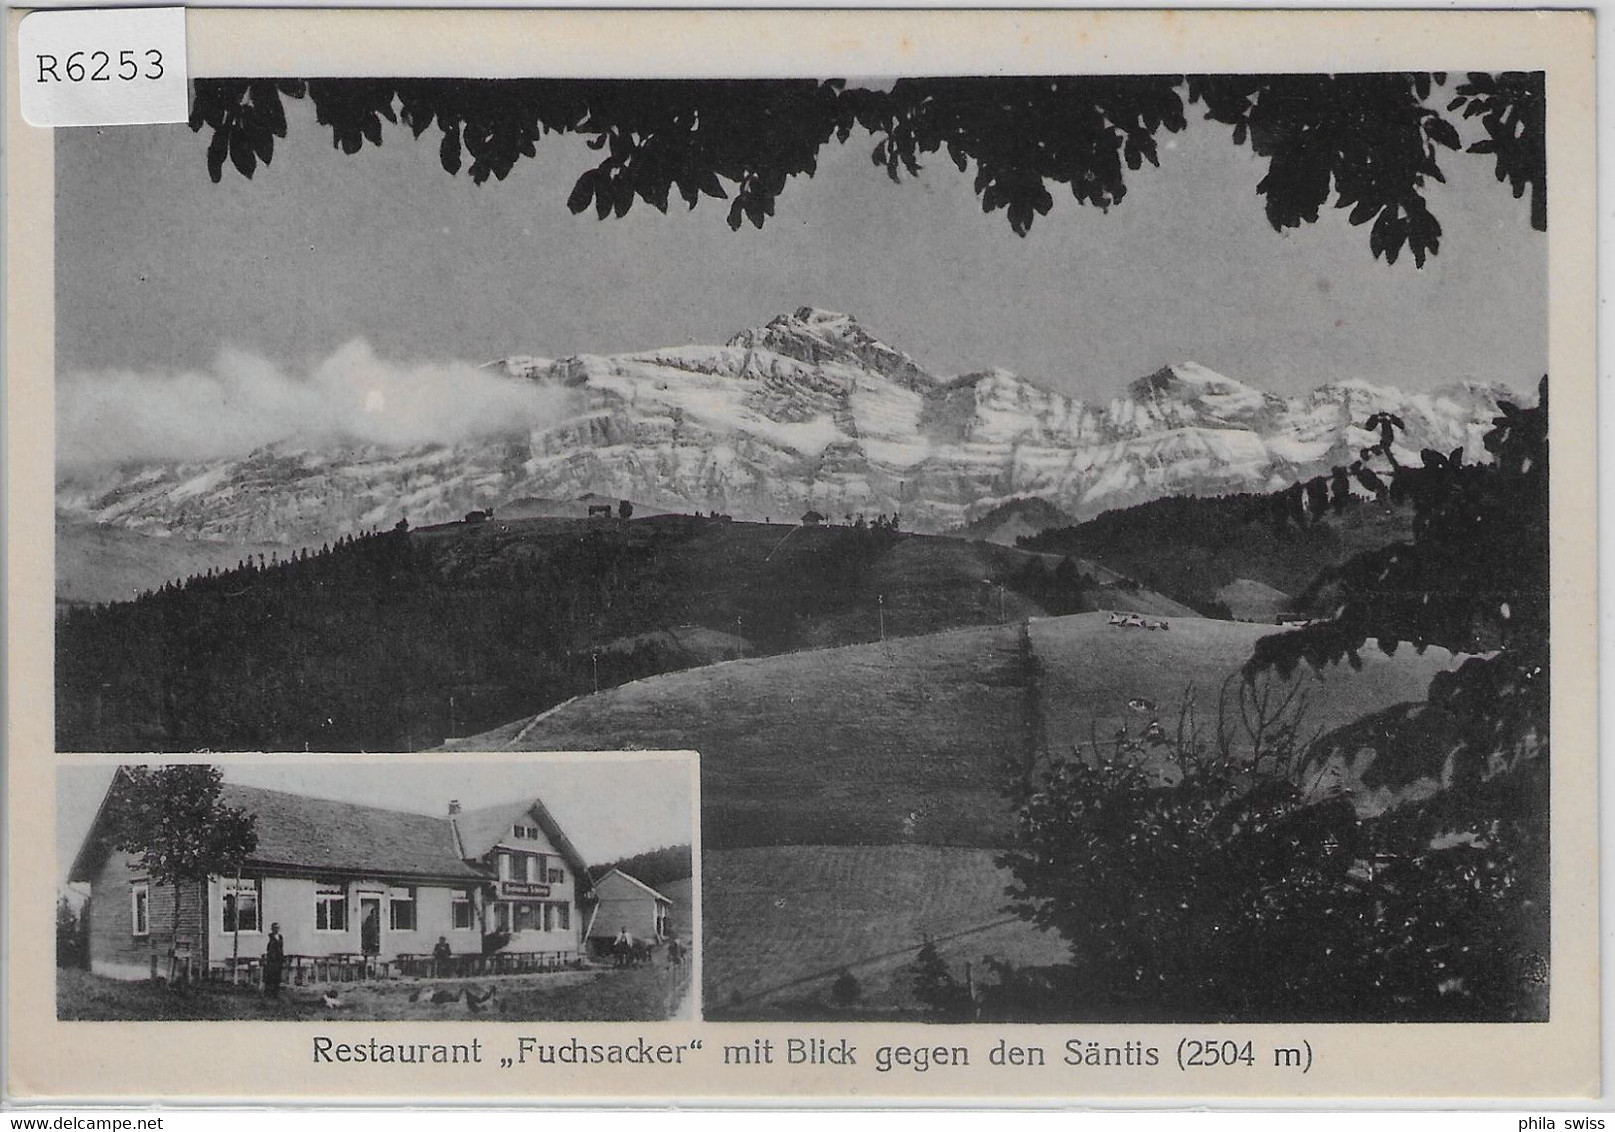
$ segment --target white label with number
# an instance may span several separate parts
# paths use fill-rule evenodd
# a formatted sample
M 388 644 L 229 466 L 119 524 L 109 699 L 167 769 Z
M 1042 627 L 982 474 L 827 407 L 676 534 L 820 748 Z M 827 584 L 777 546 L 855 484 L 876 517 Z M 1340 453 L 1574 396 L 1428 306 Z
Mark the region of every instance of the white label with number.
M 18 31 L 20 106 L 23 118 L 32 125 L 50 127 L 182 122 L 188 118 L 188 97 L 184 8 L 130 8 L 118 9 L 35 11 L 24 18 Z

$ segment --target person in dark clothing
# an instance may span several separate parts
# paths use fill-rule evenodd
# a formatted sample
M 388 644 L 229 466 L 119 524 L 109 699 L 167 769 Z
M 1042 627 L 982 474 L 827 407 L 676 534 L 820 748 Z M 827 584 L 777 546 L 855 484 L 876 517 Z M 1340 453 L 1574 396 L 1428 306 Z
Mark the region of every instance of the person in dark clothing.
M 434 975 L 444 975 L 448 973 L 452 956 L 452 949 L 444 936 L 440 936 L 439 940 L 432 950 Z
M 271 926 L 264 957 L 263 980 L 265 994 L 274 999 L 279 996 L 284 960 L 284 942 L 279 923 L 275 922 Z

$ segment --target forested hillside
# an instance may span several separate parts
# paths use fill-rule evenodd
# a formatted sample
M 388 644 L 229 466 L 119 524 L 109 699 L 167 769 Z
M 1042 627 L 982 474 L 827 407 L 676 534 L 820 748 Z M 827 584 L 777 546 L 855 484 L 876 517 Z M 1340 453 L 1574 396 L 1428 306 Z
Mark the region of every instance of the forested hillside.
M 417 749 L 484 730 L 599 688 L 730 657 L 851 643 L 1084 608 L 1082 575 L 1069 566 L 1016 550 L 906 534 L 886 527 L 802 527 L 728 522 L 715 517 L 663 516 L 648 519 L 487 521 L 371 534 L 282 559 L 261 557 L 170 583 L 131 602 L 72 609 L 57 624 L 57 735 L 61 750 Z
M 1291 596 L 1294 608 L 1306 612 L 1304 597 L 1320 576 L 1356 554 L 1410 538 L 1413 514 L 1408 506 L 1353 498 L 1336 508 L 1321 509 L 1305 524 L 1273 522 L 1275 513 L 1290 500 L 1292 492 L 1276 494 L 1240 494 L 1212 497 L 1169 497 L 1106 513 L 1079 525 L 1046 530 L 1016 541 L 1024 549 L 1093 559 L 1210 616 L 1229 616 L 1221 590 L 1240 579 L 1261 583 Z
M 618 869 L 645 884 L 654 888 L 668 882 L 693 876 L 693 858 L 690 844 L 683 844 L 653 849 L 625 858 L 589 867 L 594 880 L 598 880 L 614 868 Z

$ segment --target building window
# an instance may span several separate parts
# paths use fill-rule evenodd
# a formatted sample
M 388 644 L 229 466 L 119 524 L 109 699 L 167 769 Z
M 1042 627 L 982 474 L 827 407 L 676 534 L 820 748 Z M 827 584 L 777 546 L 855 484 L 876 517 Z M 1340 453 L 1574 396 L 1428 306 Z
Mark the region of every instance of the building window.
M 220 882 L 223 893 L 222 906 L 222 930 L 226 933 L 255 933 L 261 931 L 259 880 L 255 879 L 226 879 Z
M 531 825 L 517 824 L 514 829 L 516 839 L 537 840 L 539 837 L 539 830 L 537 826 Z
M 526 880 L 531 883 L 543 883 L 545 876 L 544 858 L 540 856 L 528 856 L 526 860 Z
M 539 906 L 528 903 L 517 903 L 514 907 L 514 931 L 518 932 L 540 930 Z
M 451 927 L 455 930 L 471 930 L 474 926 L 474 910 L 472 901 L 469 893 L 458 893 L 453 896 L 451 903 Z
M 522 825 L 516 825 L 514 828 L 514 833 L 515 839 L 526 839 L 526 827 Z
M 506 853 L 499 853 L 497 857 L 498 879 L 503 882 L 511 880 L 511 855 Z
M 555 916 L 553 904 L 546 903 L 543 907 L 543 928 L 546 932 L 554 930 L 554 924 Z
M 570 905 L 565 903 L 555 904 L 557 921 L 557 926 L 562 930 L 570 930 Z
M 316 893 L 316 921 L 315 926 L 317 931 L 344 932 L 348 929 L 347 916 L 347 902 L 345 892 L 341 889 L 319 889 Z
M 548 869 L 548 883 L 553 884 L 562 884 L 565 880 L 565 874 L 563 869 Z
M 505 902 L 498 902 L 493 905 L 494 930 L 500 934 L 508 934 L 510 930 L 510 905 Z
M 391 889 L 389 904 L 389 928 L 394 931 L 414 931 L 416 927 L 416 893 L 414 888 Z
M 133 936 L 146 936 L 149 932 L 149 886 L 145 881 L 132 885 L 131 892 L 131 910 L 132 932 Z

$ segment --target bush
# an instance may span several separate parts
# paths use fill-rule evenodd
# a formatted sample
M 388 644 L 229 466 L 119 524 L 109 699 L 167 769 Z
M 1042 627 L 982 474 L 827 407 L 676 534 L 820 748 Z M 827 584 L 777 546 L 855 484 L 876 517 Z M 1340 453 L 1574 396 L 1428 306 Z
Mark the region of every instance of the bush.
M 861 986 L 856 977 L 849 971 L 844 970 L 835 980 L 830 989 L 831 1000 L 836 1004 L 842 1006 L 849 1006 L 857 1002 L 861 995 Z
M 932 940 L 927 938 L 909 968 L 910 983 L 916 998 L 940 1021 L 961 1021 L 968 1017 L 970 1010 L 969 993 L 953 976 Z
M 1489 781 L 1485 800 L 1458 789 L 1373 819 L 1360 818 L 1346 797 L 1312 800 L 1286 778 L 1257 780 L 1212 759 L 1192 762 L 1182 780 L 1166 786 L 1136 762 L 1059 759 L 1019 812 L 1021 843 L 1005 860 L 1014 877 L 1018 912 L 1068 940 L 1084 997 L 1067 1010 L 1155 1020 L 1511 1020 L 1545 1016 L 1542 965 L 1547 954 L 1546 829 L 1535 808 L 1546 795 L 1546 773 Z M 1504 816 L 1480 828 L 1465 828 L 1465 813 Z
M 56 961 L 58 967 L 88 969 L 88 919 L 81 910 L 75 910 L 65 894 L 58 898 L 56 914 Z

